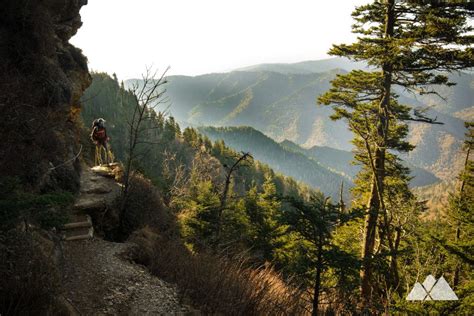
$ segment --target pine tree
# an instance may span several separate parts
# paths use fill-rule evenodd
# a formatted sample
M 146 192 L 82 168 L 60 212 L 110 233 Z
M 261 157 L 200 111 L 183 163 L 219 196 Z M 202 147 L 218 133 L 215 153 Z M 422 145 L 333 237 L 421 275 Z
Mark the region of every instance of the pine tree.
M 288 226 L 288 232 L 295 232 L 300 240 L 305 245 L 304 254 L 308 263 L 306 264 L 307 268 L 313 271 L 313 281 L 309 283 L 313 284 L 313 306 L 312 315 L 320 315 L 320 297 L 322 290 L 322 274 L 331 267 L 343 272 L 340 274 L 348 274 L 349 266 L 357 264 L 357 259 L 349 253 L 342 250 L 333 243 L 333 234 L 336 228 L 358 217 L 360 213 L 355 211 L 348 214 L 340 211 L 341 205 L 335 205 L 329 202 L 329 198 L 324 198 L 324 196 L 314 194 L 310 196 L 309 201 L 305 201 L 299 198 L 287 197 L 286 199 L 292 207 L 283 209 L 281 221 Z
M 169 142 L 174 141 L 177 135 L 180 135 L 180 131 L 179 126 L 175 121 L 174 117 L 169 117 L 165 122 L 164 126 L 163 137 L 164 140 Z
M 473 28 L 466 23 L 473 13 L 467 6 L 459 5 L 421 4 L 423 2 L 386 0 L 375 2 L 356 8 L 352 15 L 355 20 L 353 32 L 359 34 L 358 41 L 352 44 L 334 45 L 329 54 L 350 58 L 356 61 L 364 61 L 375 70 L 370 72 L 355 70 L 346 75 L 339 75 L 332 83 L 332 88 L 319 98 L 319 102 L 328 105 L 333 105 L 334 111 L 333 119 L 346 119 L 350 129 L 355 135 L 354 142 L 357 148 L 356 159 L 363 163 L 364 167 L 358 178 L 369 182 L 365 185 L 363 197 L 367 200 L 367 215 L 365 221 L 363 251 L 362 249 L 363 265 L 360 273 L 361 279 L 362 308 L 367 311 L 372 305 L 372 290 L 374 269 L 372 261 L 376 245 L 378 224 L 382 221 L 384 229 L 383 235 L 392 250 L 394 246 L 394 237 L 393 228 L 388 221 L 385 190 L 387 177 L 394 174 L 390 172 L 389 166 L 398 161 L 393 151 L 410 151 L 413 147 L 404 140 L 408 132 L 407 121 L 418 121 L 430 123 L 439 123 L 425 115 L 424 111 L 410 106 L 399 104 L 393 86 L 399 86 L 411 92 L 423 94 L 436 92 L 432 89 L 432 85 L 453 85 L 443 73 L 473 67 L 474 51 L 471 45 L 474 39 L 469 33 Z
M 191 182 L 190 193 L 187 197 L 182 206 L 184 209 L 183 218 L 184 226 L 183 233 L 186 240 L 199 250 L 209 248 L 215 246 L 217 242 L 216 238 L 217 234 L 218 213 L 219 203 L 219 197 L 211 181 L 202 181 L 192 176 Z
M 281 208 L 281 204 L 277 199 L 275 185 L 271 177 L 267 177 L 262 187 L 262 191 L 258 192 L 257 187 L 254 187 L 249 190 L 245 199 L 245 206 L 249 219 L 252 224 L 251 241 L 250 247 L 252 247 L 255 253 L 260 253 L 259 256 L 262 261 L 272 261 L 274 249 L 278 247 L 278 239 L 284 232 L 285 228 L 278 223 L 277 216 Z

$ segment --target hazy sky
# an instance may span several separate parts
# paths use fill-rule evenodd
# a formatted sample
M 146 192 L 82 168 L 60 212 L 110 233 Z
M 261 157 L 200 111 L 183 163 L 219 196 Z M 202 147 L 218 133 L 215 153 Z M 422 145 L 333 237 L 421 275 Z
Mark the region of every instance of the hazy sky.
M 332 0 L 326 1 L 306 0 L 148 0 L 89 0 L 89 4 L 81 9 L 83 25 L 71 42 L 82 50 L 89 60 L 89 67 L 94 70 L 116 73 L 120 79 L 138 77 L 149 64 L 161 70 L 171 65 L 170 74 L 196 75 L 213 72 L 221 72 L 253 64 L 273 62 L 293 62 L 326 58 L 326 53 L 332 43 L 351 42 L 356 36 L 349 31 L 352 21 L 350 14 L 355 6 L 369 1 L 365 0 Z

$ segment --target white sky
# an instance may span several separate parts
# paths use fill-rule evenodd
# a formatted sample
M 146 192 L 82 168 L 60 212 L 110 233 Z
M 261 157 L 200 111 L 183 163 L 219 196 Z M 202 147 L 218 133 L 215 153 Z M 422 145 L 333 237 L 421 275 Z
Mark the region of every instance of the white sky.
M 89 60 L 89 69 L 111 73 L 115 72 L 120 79 L 138 77 L 150 64 L 161 70 L 171 65 L 170 74 L 196 75 L 213 72 L 222 72 L 245 66 L 261 63 L 284 62 L 294 62 L 327 58 L 327 51 L 333 43 L 352 42 L 356 36 L 349 31 L 353 21 L 350 15 L 355 6 L 368 2 L 368 0 L 205 0 L 89 0 L 88 4 L 81 9 L 83 25 L 71 42 L 82 50 Z

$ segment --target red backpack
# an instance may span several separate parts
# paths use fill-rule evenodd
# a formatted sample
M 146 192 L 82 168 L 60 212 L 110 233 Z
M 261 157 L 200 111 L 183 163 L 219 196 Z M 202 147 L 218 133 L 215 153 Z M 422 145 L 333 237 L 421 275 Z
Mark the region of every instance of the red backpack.
M 105 128 L 101 128 L 97 127 L 94 131 L 94 139 L 104 142 L 107 139 L 106 132 Z

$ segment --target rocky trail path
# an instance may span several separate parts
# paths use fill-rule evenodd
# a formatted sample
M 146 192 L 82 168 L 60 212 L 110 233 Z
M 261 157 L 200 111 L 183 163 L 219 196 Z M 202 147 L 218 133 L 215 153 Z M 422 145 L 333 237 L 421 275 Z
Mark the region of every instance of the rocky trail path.
M 87 235 L 79 232 L 75 235 L 83 237 L 64 242 L 63 250 L 64 258 L 63 284 L 65 292 L 64 296 L 78 315 L 189 315 L 192 309 L 180 303 L 176 287 L 161 280 L 151 275 L 145 268 L 130 261 L 123 255 L 132 244 L 126 243 L 117 243 L 104 240 L 97 236 Z M 90 212 L 104 207 L 113 200 L 120 191 L 117 183 L 107 174 L 107 170 L 93 170 L 85 167 L 81 177 L 81 192 L 75 205 L 76 216 L 83 216 Z
M 78 312 L 79 315 L 185 315 L 190 310 L 180 304 L 176 288 L 151 275 L 142 267 L 128 261 L 121 255 L 131 245 L 124 243 L 116 243 L 105 241 L 99 238 L 88 240 L 68 242 L 65 247 L 66 262 L 65 293 L 66 298 Z

